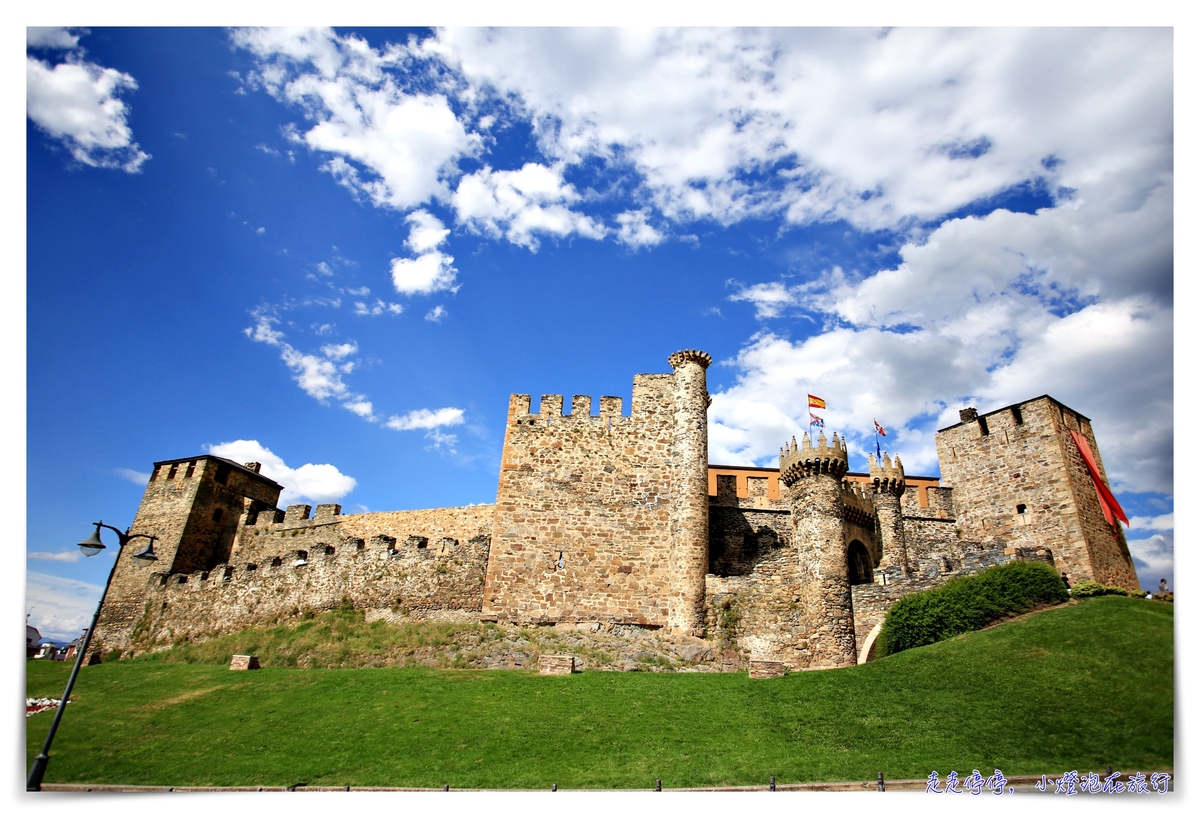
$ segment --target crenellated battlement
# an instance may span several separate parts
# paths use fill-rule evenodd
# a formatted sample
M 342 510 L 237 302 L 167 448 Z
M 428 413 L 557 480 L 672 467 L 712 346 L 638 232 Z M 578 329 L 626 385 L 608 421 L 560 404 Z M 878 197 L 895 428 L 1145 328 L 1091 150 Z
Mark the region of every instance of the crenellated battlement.
M 869 487 L 861 483 L 848 481 L 843 481 L 841 485 L 844 517 L 860 524 L 873 525 L 876 515 Z
M 840 481 L 848 469 L 848 456 L 845 442 L 834 431 L 832 442 L 828 442 L 823 431 L 819 433 L 817 446 L 813 446 L 807 431 L 802 438 L 802 443 L 798 446 L 794 438 L 780 450 L 780 478 L 786 485 L 790 486 L 802 478 L 821 474 L 833 476 Z
M 899 455 L 893 461 L 887 452 L 883 452 L 882 462 L 876 460 L 875 455 L 868 455 L 869 473 L 875 492 L 882 494 L 892 494 L 899 497 L 903 495 L 906 487 L 904 471 Z
M 685 363 L 693 362 L 699 364 L 702 368 L 707 369 L 711 365 L 712 357 L 707 353 L 699 350 L 691 349 L 677 351 L 668 357 L 668 362 L 672 369 L 677 370 Z

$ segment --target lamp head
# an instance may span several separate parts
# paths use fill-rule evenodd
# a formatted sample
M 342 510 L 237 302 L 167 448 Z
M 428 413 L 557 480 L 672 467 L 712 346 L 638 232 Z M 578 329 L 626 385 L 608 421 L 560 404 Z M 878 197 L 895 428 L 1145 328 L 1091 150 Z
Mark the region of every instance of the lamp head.
M 139 563 L 146 566 L 151 565 L 159 559 L 153 550 L 154 537 L 150 537 L 148 544 L 142 551 L 132 556 Z
M 79 548 L 88 557 L 93 556 L 101 552 L 105 547 L 100 538 L 100 525 L 97 524 L 94 532 L 86 539 L 78 543 Z

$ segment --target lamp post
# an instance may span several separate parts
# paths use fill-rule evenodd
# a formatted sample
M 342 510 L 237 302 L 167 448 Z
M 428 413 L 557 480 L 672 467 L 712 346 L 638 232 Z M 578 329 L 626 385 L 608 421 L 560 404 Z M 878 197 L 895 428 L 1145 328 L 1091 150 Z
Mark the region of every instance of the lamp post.
M 89 557 L 98 554 L 106 548 L 100 537 L 102 527 L 115 531 L 119 539 L 119 552 L 107 579 L 104 590 L 90 625 L 85 634 L 72 671 L 40 754 L 36 757 L 27 779 L 27 791 L 40 791 L 49 758 L 48 754 L 84 657 L 87 653 L 120 555 L 127 543 L 134 539 L 143 538 L 150 540 L 145 548 L 132 557 L 143 565 L 152 565 L 158 558 L 153 549 L 153 542 L 158 538 L 147 534 L 130 534 L 100 521 L 93 524 L 97 527 L 90 537 L 78 544 L 82 552 Z

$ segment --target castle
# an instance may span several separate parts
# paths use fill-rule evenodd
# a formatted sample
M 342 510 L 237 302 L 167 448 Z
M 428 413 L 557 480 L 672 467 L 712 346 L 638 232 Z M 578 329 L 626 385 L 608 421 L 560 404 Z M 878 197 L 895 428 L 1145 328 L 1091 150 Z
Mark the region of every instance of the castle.
M 740 657 L 778 662 L 792 670 L 841 667 L 869 660 L 884 613 L 901 596 L 1010 559 L 1041 559 L 1053 563 L 1073 584 L 1086 578 L 1137 590 L 1138 582 L 1121 527 L 1111 520 L 1099 451 L 1088 419 L 1046 395 L 980 415 L 972 408 L 935 436 L 942 478 L 906 476 L 899 457 L 870 457 L 868 473 L 849 472 L 847 444 L 835 434 L 785 442 L 777 469 L 708 464 L 706 353 L 687 349 L 669 356 L 672 373 L 635 375 L 630 412 L 624 415 L 621 397 L 601 397 L 595 415 L 589 396 L 575 395 L 566 414 L 562 395 L 543 395 L 534 414 L 529 395 L 511 395 L 495 505 L 342 515 L 338 505 L 276 507 L 282 487 L 260 473 L 259 463 L 239 464 L 210 454 L 155 463 L 131 531 L 156 535 L 157 564 L 149 567 L 121 558 L 102 609 L 94 644 L 96 652 L 153 650 L 181 638 L 200 639 L 305 611 L 352 605 L 377 618 L 499 622 L 626 634 L 655 629 L 695 641 L 720 640 Z

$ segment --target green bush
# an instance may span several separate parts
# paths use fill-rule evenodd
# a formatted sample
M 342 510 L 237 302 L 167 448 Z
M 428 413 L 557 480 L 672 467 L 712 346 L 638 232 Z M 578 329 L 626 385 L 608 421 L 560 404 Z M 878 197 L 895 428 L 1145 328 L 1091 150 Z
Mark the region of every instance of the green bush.
M 1134 594 L 1124 588 L 1102 584 L 1091 580 L 1086 580 L 1077 584 L 1072 590 L 1072 596 L 1076 598 L 1082 598 L 1105 595 L 1113 595 L 1130 596 L 1135 595 L 1139 597 L 1145 595 L 1140 593 Z
M 1027 612 L 1037 605 L 1066 602 L 1069 598 L 1067 590 L 1058 573 L 1048 563 L 1019 561 L 992 567 L 976 575 L 954 579 L 942 586 L 903 597 L 888 611 L 879 639 L 882 655 L 893 654 L 911 648 L 934 643 L 966 632 L 980 629 L 1003 617 Z

